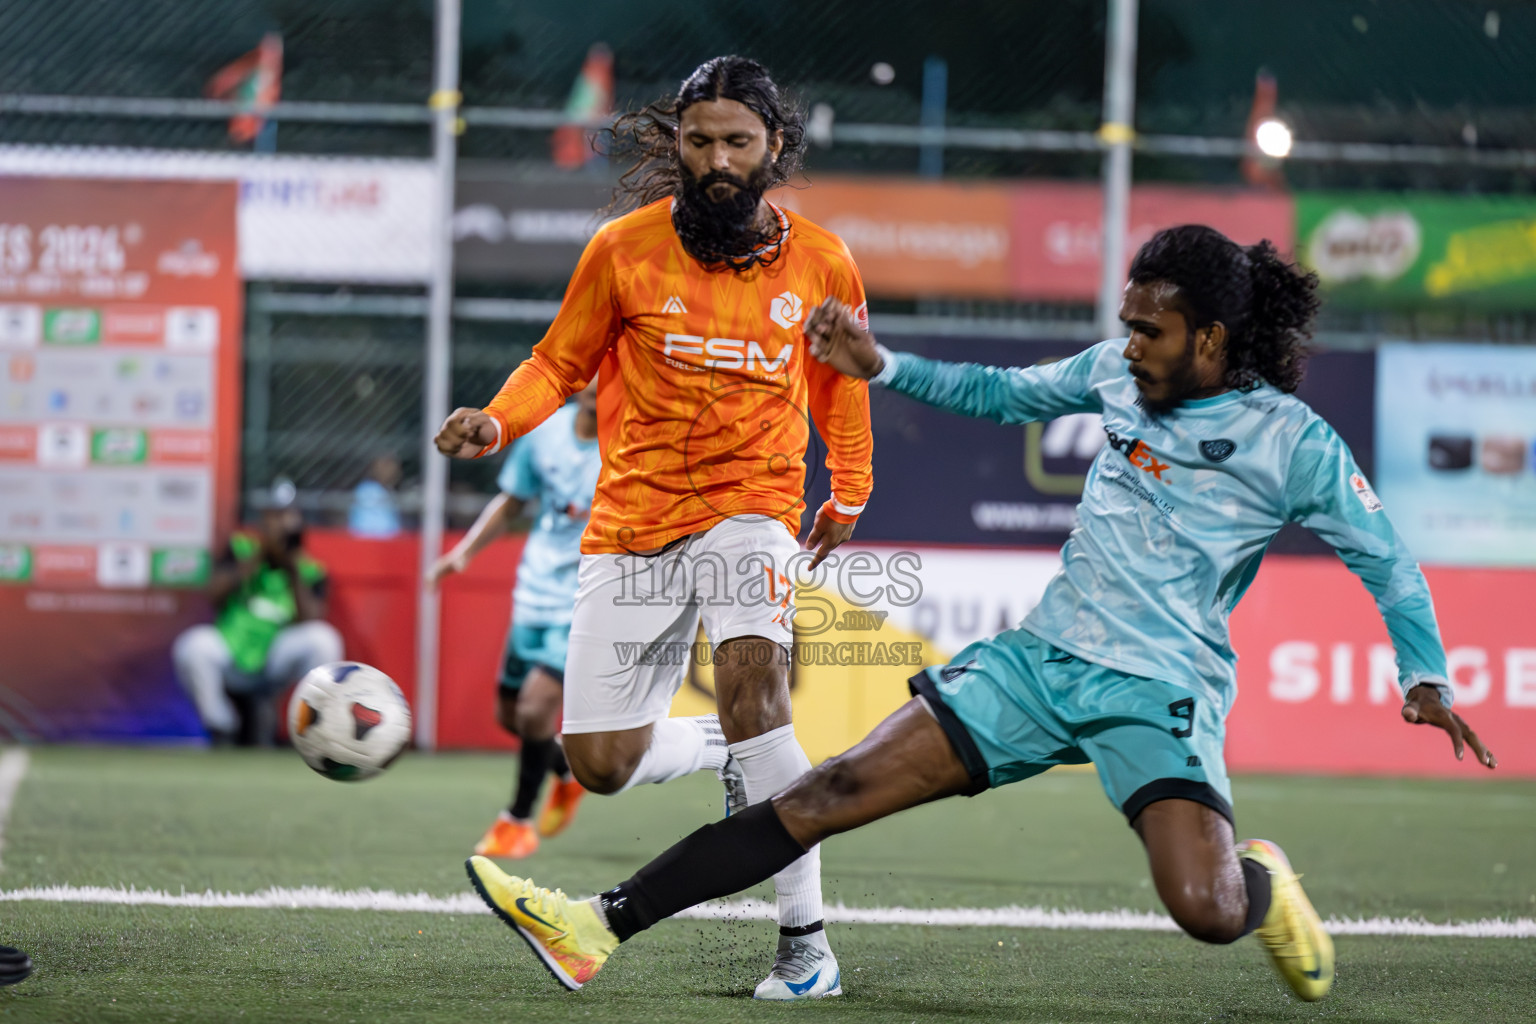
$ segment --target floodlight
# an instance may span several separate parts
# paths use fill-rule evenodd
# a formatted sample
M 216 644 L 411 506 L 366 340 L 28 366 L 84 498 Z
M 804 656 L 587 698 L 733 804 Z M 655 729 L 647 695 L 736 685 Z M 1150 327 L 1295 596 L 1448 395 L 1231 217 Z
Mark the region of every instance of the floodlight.
M 1260 151 L 1267 156 L 1278 159 L 1282 159 L 1288 156 L 1292 149 L 1293 137 L 1291 129 L 1282 121 L 1272 118 L 1260 121 L 1255 130 L 1255 141 Z

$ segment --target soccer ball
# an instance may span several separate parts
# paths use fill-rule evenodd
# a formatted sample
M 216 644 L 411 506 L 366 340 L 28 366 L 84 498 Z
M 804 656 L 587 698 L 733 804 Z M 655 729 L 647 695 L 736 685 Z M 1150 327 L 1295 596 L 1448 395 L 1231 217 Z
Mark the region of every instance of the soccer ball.
M 411 712 L 403 694 L 391 678 L 371 666 L 355 662 L 337 662 L 319 666 L 306 674 L 296 687 L 288 707 L 289 734 L 298 753 L 313 770 L 333 780 L 361 781 L 379 774 L 402 753 L 411 736 Z

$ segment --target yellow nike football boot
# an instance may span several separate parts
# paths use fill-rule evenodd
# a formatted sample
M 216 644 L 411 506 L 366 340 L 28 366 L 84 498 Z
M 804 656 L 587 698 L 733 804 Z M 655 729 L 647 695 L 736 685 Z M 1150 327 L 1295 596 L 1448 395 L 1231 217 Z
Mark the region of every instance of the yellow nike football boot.
M 1299 879 L 1279 846 L 1266 840 L 1250 839 L 1237 844 L 1237 856 L 1257 862 L 1269 872 L 1271 883 L 1271 904 L 1256 933 L 1269 953 L 1275 968 L 1297 997 L 1305 1001 L 1317 1001 L 1327 994 L 1333 982 L 1335 957 L 1333 944 L 1319 917 L 1299 884 Z
M 571 900 L 559 889 L 551 890 L 534 885 L 531 881 L 504 873 L 490 859 L 475 855 L 466 862 L 467 873 L 476 890 L 487 905 L 523 938 L 556 980 L 572 991 L 578 990 L 598 972 L 619 943 L 618 938 L 607 928 L 589 902 Z

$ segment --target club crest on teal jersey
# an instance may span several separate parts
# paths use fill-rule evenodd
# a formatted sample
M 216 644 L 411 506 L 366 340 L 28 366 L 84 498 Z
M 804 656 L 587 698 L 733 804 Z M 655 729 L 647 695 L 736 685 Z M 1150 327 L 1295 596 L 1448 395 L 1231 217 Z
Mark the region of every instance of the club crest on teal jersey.
M 1228 439 L 1203 440 L 1199 444 L 1199 450 L 1204 457 L 1213 462 L 1222 462 L 1229 458 L 1236 450 L 1236 443 Z

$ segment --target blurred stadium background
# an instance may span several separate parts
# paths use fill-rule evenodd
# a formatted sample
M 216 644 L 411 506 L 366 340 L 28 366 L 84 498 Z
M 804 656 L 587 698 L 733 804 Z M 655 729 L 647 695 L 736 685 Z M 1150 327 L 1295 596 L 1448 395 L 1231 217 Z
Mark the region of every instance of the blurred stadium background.
M 610 114 L 655 99 L 711 54 L 741 51 L 765 61 L 810 113 L 807 173 L 779 198 L 848 239 L 870 289 L 872 326 L 888 344 L 949 357 L 1024 364 L 1061 357 L 1105 336 L 1101 252 L 1112 267 L 1159 226 L 1205 220 L 1246 242 L 1268 236 L 1322 273 L 1326 298 L 1306 397 L 1343 432 L 1432 576 L 1464 706 L 1476 713 L 1510 771 L 1536 773 L 1527 739 L 1536 720 L 1536 653 L 1519 614 L 1536 594 L 1536 148 L 1536 4 L 1450 0 L 1305 0 L 1264 6 L 1183 0 L 945 3 L 891 0 L 877 17 L 846 3 L 496 2 L 217 0 L 58 1 L 0 6 L 0 340 L 6 360 L 0 542 L 7 639 L 24 649 L 0 691 L 0 727 L 18 739 L 196 738 L 197 722 L 170 677 L 166 638 L 208 613 L 200 593 L 211 550 L 281 476 L 293 480 L 335 584 L 333 613 L 353 655 L 390 671 L 417 699 L 422 746 L 499 746 L 487 696 L 518 545 L 504 544 L 436 598 L 418 591 L 421 544 L 468 525 L 490 494 L 495 466 L 424 459 L 425 440 L 447 407 L 482 404 L 541 335 L 618 168 L 586 141 Z M 958 420 L 882 395 L 875 398 L 878 491 L 858 535 L 880 559 L 905 548 L 925 558 L 923 600 L 891 610 L 890 628 L 923 640 L 934 657 L 1019 616 L 1047 577 L 1100 431 L 1076 419 L 1018 431 Z M 1442 751 L 1394 727 L 1384 636 L 1362 591 L 1310 536 L 1285 533 L 1236 623 L 1244 693 L 1231 739 L 1239 768 L 1441 771 Z M 841 725 L 816 741 L 819 756 L 838 750 L 902 695 L 889 670 L 806 671 L 796 700 L 826 700 Z M 399 462 L 400 536 L 362 540 L 346 530 L 355 488 L 379 457 Z M 1281 157 L 1254 142 L 1264 121 L 1280 122 L 1294 141 Z M 1300 753 L 1277 738 L 1316 715 L 1325 723 Z M 129 500 L 132 466 L 153 494 Z
M 955 359 L 1033 365 L 1109 337 L 1104 300 L 1133 248 L 1161 226 L 1203 220 L 1248 243 L 1267 236 L 1321 274 L 1325 299 L 1305 398 L 1339 429 L 1424 565 L 1438 606 L 1460 706 L 1502 760 L 1493 775 L 1453 760 L 1443 736 L 1400 724 L 1392 652 L 1366 592 L 1310 534 L 1283 531 L 1233 622 L 1241 685 L 1227 740 L 1242 827 L 1283 840 L 1340 936 L 1339 990 L 1315 1012 L 1332 1020 L 1516 1020 L 1536 1017 L 1528 947 L 1536 898 L 1536 638 L 1536 105 L 1536 4 L 1528 0 L 1057 0 L 717 3 L 520 0 L 17 0 L 0 4 L 0 808 L 4 861 L 0 939 L 29 949 L 40 974 L 0 999 L 14 1020 L 439 1019 L 742 1020 L 770 925 L 696 920 L 660 926 L 572 1008 L 464 891 L 458 861 L 506 790 L 508 759 L 478 754 L 410 758 L 361 792 L 315 779 L 291 753 L 83 747 L 81 742 L 201 746 L 204 732 L 170 671 L 170 639 L 207 617 L 210 557 L 283 477 L 295 483 L 349 655 L 389 672 L 413 699 L 421 748 L 506 750 L 491 698 L 521 537 L 500 541 L 436 596 L 420 587 L 422 559 L 468 525 L 493 492 L 496 466 L 430 456 L 430 435 L 448 407 L 483 404 L 543 333 L 619 167 L 587 143 L 610 116 L 665 94 L 705 58 L 734 51 L 762 59 L 809 113 L 807 173 L 776 198 L 845 236 L 865 275 L 873 328 L 887 345 Z M 990 798 L 924 807 L 827 845 L 826 877 L 851 995 L 806 1011 L 845 1019 L 1302 1020 L 1316 1015 L 1287 997 L 1247 943 L 1216 952 L 1154 931 L 1017 930 L 991 910 L 1158 911 L 1138 850 L 1087 774 L 1060 772 Z M 1093 416 L 1013 429 L 962 419 L 876 392 L 876 489 L 835 595 L 836 629 L 801 628 L 835 655 L 795 667 L 796 730 L 814 760 L 842 750 L 905 697 L 905 668 L 874 664 L 899 641 L 934 661 L 1022 617 L 1052 574 L 1101 431 Z M 604 886 L 719 809 L 713 779 L 595 802 L 532 869 L 576 887 Z M 981 908 L 985 924 L 939 931 L 909 924 L 848 927 L 849 914 L 899 906 Z M 400 522 L 355 516 L 371 466 Z M 712 708 L 706 672 L 677 697 L 684 714 Z M 811 504 L 827 487 L 812 452 Z
M 1411 0 L 1393 4 L 1320 0 L 1242 8 L 1201 0 L 885 4 L 879 19 L 837 2 L 754 5 L 475 3 L 339 0 L 328 3 L 123 0 L 109 15 L 83 0 L 0 8 L 0 203 L 8 359 L 4 587 L 11 636 L 75 636 L 72 658 L 36 645 L 4 685 L 5 727 L 19 738 L 196 737 L 197 724 L 169 678 L 164 639 L 201 615 L 209 552 L 280 476 L 293 480 L 337 589 L 332 611 L 355 657 L 379 664 L 417 696 L 421 746 L 501 744 L 483 709 L 516 542 L 435 597 L 415 585 L 422 545 L 469 523 L 487 499 L 496 467 L 421 457 L 444 408 L 483 403 L 542 333 L 614 179 L 615 164 L 587 142 L 609 115 L 665 94 L 706 55 L 739 50 L 763 59 L 810 114 L 807 172 L 779 198 L 848 238 L 871 293 L 871 324 L 889 344 L 950 357 L 1025 364 L 1066 355 L 1110 332 L 1118 275 L 1105 273 L 1159 226 L 1205 220 L 1246 242 L 1267 236 L 1320 271 L 1327 294 L 1307 398 L 1345 434 L 1433 576 L 1464 702 L 1513 741 L 1536 715 L 1536 657 L 1517 620 L 1536 588 L 1536 383 L 1536 149 L 1523 149 L 1536 122 L 1536 4 Z M 1090 417 L 1014 431 L 961 421 L 880 394 L 876 406 L 878 492 L 858 540 L 926 552 L 925 594 L 890 620 L 943 652 L 1016 617 L 1048 573 L 1100 434 Z M 1237 624 L 1249 709 L 1304 717 L 1328 704 L 1338 730 L 1369 722 L 1373 753 L 1294 764 L 1236 728 L 1237 765 L 1432 770 L 1432 757 L 1388 728 L 1390 659 L 1364 597 L 1309 535 L 1286 533 Z M 361 541 L 346 528 L 358 483 L 380 457 L 399 463 L 400 536 Z M 800 693 L 870 691 L 818 752 L 835 752 L 901 695 L 899 685 L 851 671 Z M 201 356 L 173 367 L 119 358 L 147 341 Z M 1283 124 L 1289 151 L 1255 144 L 1265 121 Z M 133 471 L 155 495 L 127 500 Z M 1508 769 L 1536 770 L 1506 742 Z

